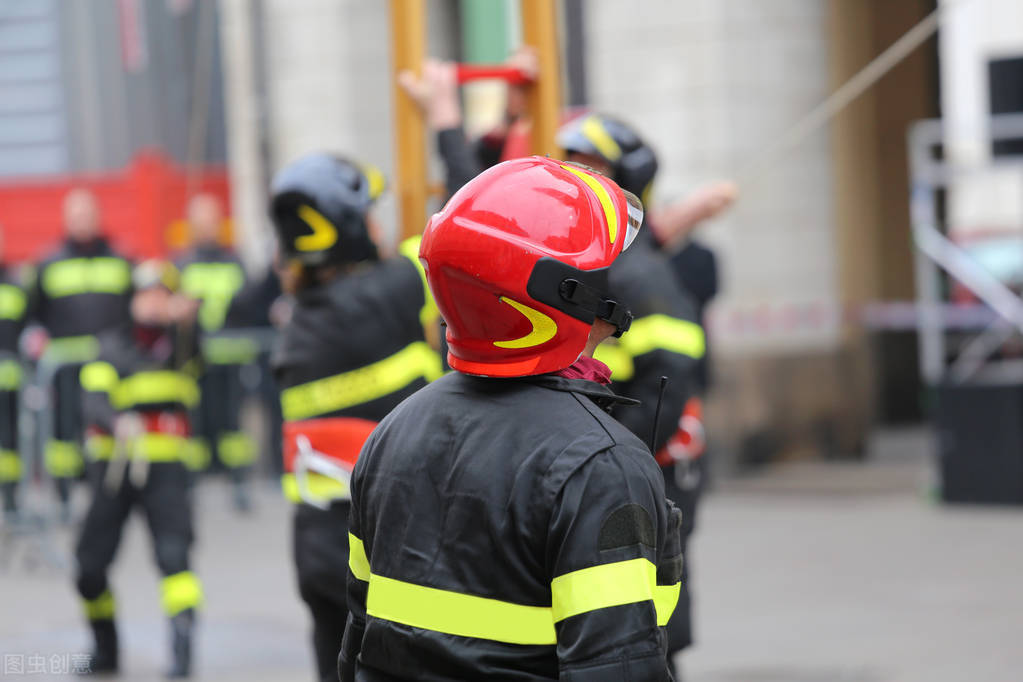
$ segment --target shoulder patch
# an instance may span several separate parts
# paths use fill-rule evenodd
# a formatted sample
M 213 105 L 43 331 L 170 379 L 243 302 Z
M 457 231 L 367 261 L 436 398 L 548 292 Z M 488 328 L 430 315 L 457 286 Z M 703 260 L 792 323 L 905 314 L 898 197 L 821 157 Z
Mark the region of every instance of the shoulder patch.
M 652 548 L 656 548 L 656 540 L 653 522 L 648 511 L 642 505 L 633 503 L 622 506 L 610 513 L 604 521 L 599 532 L 598 549 L 602 551 L 632 546 L 638 544 L 642 544 Z

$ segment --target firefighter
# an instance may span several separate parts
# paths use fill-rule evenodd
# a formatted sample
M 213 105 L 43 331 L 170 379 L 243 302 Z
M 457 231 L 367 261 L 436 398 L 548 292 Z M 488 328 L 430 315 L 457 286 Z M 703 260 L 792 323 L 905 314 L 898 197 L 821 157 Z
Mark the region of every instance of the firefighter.
M 22 381 L 22 365 L 18 355 L 20 334 L 23 330 L 27 305 L 27 298 L 21 277 L 0 259 L 0 495 L 5 519 L 11 519 L 17 512 L 17 487 L 23 471 L 18 449 L 18 420 L 19 392 Z M 2 231 L 0 231 L 0 254 L 2 254 Z
M 214 455 L 229 474 L 234 488 L 234 506 L 240 511 L 248 510 L 251 504 L 245 477 L 256 457 L 256 445 L 253 439 L 240 428 L 240 407 L 242 403 L 241 367 L 256 361 L 256 351 L 247 339 L 217 334 L 225 328 L 228 311 L 234 298 L 246 284 L 246 277 L 240 261 L 234 253 L 220 244 L 222 212 L 218 198 L 208 194 L 198 194 L 188 204 L 188 220 L 194 244 L 192 249 L 176 261 L 181 273 L 183 294 L 201 302 L 198 319 L 203 335 L 204 373 L 200 380 L 202 398 L 198 413 L 198 436 L 191 467 L 201 471 Z
M 202 586 L 188 564 L 193 539 L 189 473 L 183 461 L 188 449 L 190 431 L 188 413 L 199 401 L 194 302 L 175 293 L 179 283 L 178 271 L 168 262 L 146 260 L 134 272 L 135 293 L 131 302 L 132 323 L 127 328 L 103 334 L 101 358 L 84 366 L 81 374 L 87 426 L 86 449 L 90 458 L 88 477 L 93 498 L 76 543 L 77 587 L 96 642 L 90 670 L 95 673 L 116 672 L 120 658 L 115 621 L 116 602 L 107 576 L 127 519 L 136 505 L 143 510 L 151 534 L 156 563 L 161 574 L 161 603 L 171 625 L 171 663 L 166 675 L 176 678 L 190 675 L 195 612 L 202 602 Z
M 364 446 L 352 476 L 348 591 L 349 621 L 339 662 L 341 680 L 447 679 L 669 680 L 662 626 L 675 605 L 679 587 L 679 513 L 664 497 L 663 481 L 645 445 L 603 410 L 621 400 L 606 387 L 608 368 L 592 358 L 593 349 L 606 337 L 625 332 L 632 315 L 607 293 L 606 270 L 634 238 L 643 218 L 640 203 L 603 176 L 559 161 L 532 157 L 504 162 L 481 174 L 456 193 L 426 227 L 419 255 L 447 330 L 448 362 L 455 371 L 414 394 L 381 422 Z
M 649 444 L 659 456 L 669 497 L 683 509 L 684 539 L 692 532 L 697 493 L 694 477 L 678 474 L 686 483 L 685 491 L 676 483 L 676 460 L 665 450 L 669 442 L 674 442 L 688 405 L 691 414 L 696 400 L 696 372 L 705 350 L 704 333 L 691 297 L 680 288 L 652 230 L 642 230 L 633 246 L 610 267 L 610 286 L 618 300 L 625 302 L 637 317 L 633 331 L 619 342 L 603 343 L 596 357 L 611 366 L 616 392 L 640 399 L 641 406 L 613 409 L 613 414 L 630 430 Z M 572 120 L 559 131 L 558 142 L 571 160 L 583 163 L 614 179 L 621 187 L 647 200 L 658 165 L 655 154 L 630 127 L 606 117 L 593 114 Z M 403 73 L 402 85 L 421 107 L 429 124 L 437 130 L 437 146 L 445 163 L 448 191 L 453 192 L 477 174 L 487 145 L 481 143 L 473 154 L 460 127 L 462 118 L 453 64 L 428 60 L 421 81 Z M 684 578 L 679 604 L 668 627 L 669 663 L 674 670 L 673 656 L 691 643 L 688 583 Z M 536 73 L 529 52 L 519 52 L 509 62 L 528 73 Z M 681 227 L 678 207 L 673 207 L 670 225 L 663 238 L 671 240 Z M 667 389 L 661 397 L 659 378 L 668 377 Z M 678 466 L 690 467 L 693 457 Z M 657 421 L 658 434 L 651 434 Z
M 63 210 L 66 239 L 60 248 L 38 265 L 31 298 L 32 318 L 42 326 L 49 338 L 44 357 L 56 365 L 52 418 L 53 428 L 44 447 L 44 465 L 56 482 L 64 519 L 69 517 L 70 482 L 82 473 L 83 463 L 80 446 L 82 433 L 79 375 L 82 364 L 96 359 L 99 347 L 96 335 L 105 330 L 119 328 L 128 323 L 131 294 L 131 264 L 113 250 L 102 233 L 99 208 L 95 196 L 86 189 L 78 188 L 70 191 L 64 199 Z
M 280 333 L 271 363 L 280 389 L 284 421 L 284 493 L 294 503 L 293 548 L 299 591 L 313 618 L 312 636 L 319 680 L 336 680 L 337 660 L 347 616 L 345 578 L 348 562 L 349 475 L 361 447 L 374 425 L 402 401 L 441 373 L 441 360 L 427 340 L 436 335 L 437 313 L 418 259 L 418 237 L 402 243 L 397 257 L 380 260 L 372 237 L 377 227 L 370 208 L 384 189 L 384 178 L 378 170 L 327 154 L 311 154 L 280 170 L 272 185 L 271 213 L 279 240 L 282 287 L 295 296 L 290 320 Z
M 652 230 L 643 230 L 635 245 L 615 263 L 610 275 L 612 290 L 630 304 L 636 317 L 630 334 L 617 343 L 604 345 L 595 356 L 611 366 L 616 390 L 642 401 L 640 409 L 616 410 L 614 415 L 637 435 L 651 434 L 655 423 L 659 425 L 651 446 L 662 469 L 667 493 L 683 514 L 682 538 L 683 574 L 679 604 L 667 626 L 669 660 L 692 643 L 692 634 L 687 542 L 693 530 L 700 489 L 699 458 L 702 454 L 702 426 L 697 418 L 699 398 L 697 368 L 705 353 L 705 337 L 696 308 L 688 293 L 679 289 L 670 263 L 661 252 Z M 622 187 L 648 199 L 658 167 L 655 153 L 630 126 L 610 117 L 592 113 L 574 119 L 559 130 L 557 141 L 571 160 L 586 164 L 613 178 Z M 669 379 L 661 402 L 659 394 L 659 375 Z

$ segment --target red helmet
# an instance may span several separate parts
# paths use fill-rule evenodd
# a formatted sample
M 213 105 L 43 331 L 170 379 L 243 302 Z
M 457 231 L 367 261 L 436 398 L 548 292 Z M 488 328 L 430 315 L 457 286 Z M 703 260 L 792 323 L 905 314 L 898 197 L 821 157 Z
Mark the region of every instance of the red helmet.
M 593 323 L 598 317 L 616 326 L 618 336 L 628 328 L 632 316 L 625 307 L 608 296 L 607 268 L 632 241 L 642 222 L 642 209 L 638 199 L 607 178 L 585 167 L 534 156 L 500 163 L 464 185 L 426 225 L 420 251 L 429 284 L 447 326 L 448 360 L 453 369 L 470 374 L 503 377 L 534 375 L 560 370 L 573 364 L 583 350 Z

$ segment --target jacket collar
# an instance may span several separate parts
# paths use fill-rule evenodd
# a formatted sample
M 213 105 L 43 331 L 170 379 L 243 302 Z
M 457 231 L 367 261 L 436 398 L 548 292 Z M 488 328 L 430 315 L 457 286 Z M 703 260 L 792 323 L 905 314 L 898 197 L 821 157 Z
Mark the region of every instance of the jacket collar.
M 608 387 L 589 380 L 579 379 L 569 379 L 552 374 L 535 375 L 511 380 L 525 382 L 555 390 L 585 395 L 602 409 L 609 410 L 615 405 L 639 405 L 641 401 L 616 394 Z

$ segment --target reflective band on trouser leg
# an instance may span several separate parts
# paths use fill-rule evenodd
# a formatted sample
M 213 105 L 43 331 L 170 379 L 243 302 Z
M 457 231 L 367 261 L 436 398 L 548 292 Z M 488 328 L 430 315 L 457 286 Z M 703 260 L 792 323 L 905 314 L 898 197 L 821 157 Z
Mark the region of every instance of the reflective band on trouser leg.
M 0 361 L 0 390 L 7 391 L 12 391 L 16 390 L 21 386 L 23 371 L 20 361 L 11 359 Z
M 634 320 L 628 332 L 621 337 L 619 346 L 634 357 L 659 349 L 667 350 L 697 358 L 703 357 L 706 347 L 704 331 L 698 324 L 660 314 L 654 314 Z
M 44 455 L 45 466 L 50 475 L 56 478 L 72 478 L 78 476 L 82 469 L 83 463 L 82 458 L 78 445 L 70 441 L 50 440 L 47 444 Z
M 309 471 L 306 475 L 306 482 L 309 494 L 316 500 L 327 502 L 338 500 L 350 500 L 350 492 L 348 486 L 342 482 L 327 476 Z M 302 497 L 298 480 L 295 474 L 287 473 L 282 476 L 282 488 L 285 498 L 294 503 L 300 503 L 304 501 Z
M 87 619 L 91 621 L 102 620 L 112 620 L 115 615 L 115 601 L 113 596 L 109 589 L 103 592 L 100 596 L 92 600 L 83 600 L 84 609 Z
M 521 645 L 554 645 L 557 641 L 550 607 L 530 606 L 416 585 L 371 574 L 367 594 L 367 615 L 414 627 L 460 636 L 478 638 Z
M 13 320 L 20 320 L 24 315 L 27 305 L 27 298 L 25 292 L 19 287 L 9 284 L 0 284 L 0 319 Z
M 240 468 L 253 464 L 256 453 L 256 443 L 247 433 L 236 431 L 223 434 L 218 441 L 218 455 L 223 464 L 229 468 Z
M 115 449 L 115 441 L 112 435 L 91 435 L 86 438 L 85 443 L 85 450 L 90 459 L 94 461 L 102 461 L 112 459 Z
M 9 483 L 19 481 L 21 477 L 22 469 L 20 457 L 17 451 L 6 449 L 0 450 L 0 483 Z
M 246 337 L 230 336 L 215 336 L 204 339 L 202 349 L 203 357 L 209 364 L 224 365 L 241 365 L 254 362 L 259 353 L 259 348 L 255 340 Z
M 439 356 L 426 342 L 414 342 L 393 355 L 361 368 L 288 388 L 281 392 L 282 411 L 284 419 L 290 421 L 304 419 L 325 414 L 381 398 L 401 389 L 418 379 L 422 378 L 428 381 L 439 377 L 443 373 Z
M 349 546 L 349 567 L 353 575 L 358 579 L 364 581 L 369 581 L 370 577 L 370 566 L 362 540 L 351 533 L 348 534 Z
M 198 608 L 202 604 L 203 598 L 201 583 L 195 574 L 189 570 L 164 577 L 161 583 L 161 603 L 166 614 L 172 617 L 185 610 Z

